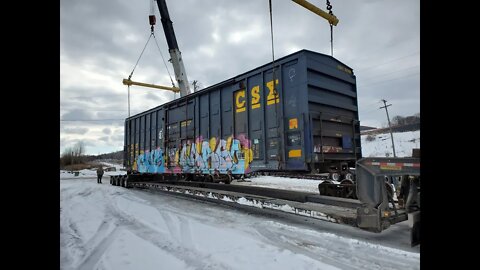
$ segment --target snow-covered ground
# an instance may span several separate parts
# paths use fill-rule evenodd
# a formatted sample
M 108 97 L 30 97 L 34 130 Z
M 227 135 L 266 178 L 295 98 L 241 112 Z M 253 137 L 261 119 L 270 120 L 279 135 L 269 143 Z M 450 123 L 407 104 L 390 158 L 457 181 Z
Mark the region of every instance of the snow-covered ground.
M 367 135 L 362 135 L 361 138 L 362 153 L 363 157 L 393 157 L 392 143 L 391 140 L 390 133 L 383 133 L 385 134 L 371 135 L 376 138 L 372 141 L 367 141 Z M 418 131 L 402 132 L 393 133 L 394 142 L 395 146 L 395 150 L 397 157 L 412 157 L 412 148 L 420 148 L 420 130 L 416 130 Z
M 91 169 L 86 169 L 78 171 L 80 175 L 76 176 L 73 176 L 75 175 L 70 172 L 65 170 L 60 170 L 60 179 L 67 179 L 69 178 L 74 179 L 87 178 L 96 177 L 96 172 L 97 168 L 93 168 Z M 103 162 L 99 162 L 99 163 L 103 164 L 104 168 L 109 167 L 115 167 L 117 171 L 105 171 L 103 176 L 102 181 L 107 181 L 107 184 L 109 181 L 109 177 L 110 175 L 114 175 L 127 174 L 125 173 L 127 172 L 119 170 L 123 168 L 123 165 L 114 163 Z
M 353 227 L 325 222 L 325 224 L 315 228 L 300 224 L 294 224 L 286 220 L 265 217 L 223 206 L 172 196 L 150 191 L 123 188 L 107 184 L 96 184 L 96 178 L 82 178 L 63 177 L 60 181 L 60 226 L 61 269 L 263 269 L 419 269 L 419 247 L 409 248 L 408 226 L 404 222 L 395 225 L 380 234 L 365 232 Z M 283 179 L 285 185 L 297 185 L 289 179 Z M 273 180 L 265 177 L 265 184 Z
M 244 185 L 264 187 L 271 188 L 291 190 L 307 192 L 318 193 L 318 185 L 324 181 L 319 180 L 302 179 L 268 176 L 260 176 L 256 177 L 249 178 L 246 182 L 241 182 L 233 181 L 232 184 L 237 185 Z

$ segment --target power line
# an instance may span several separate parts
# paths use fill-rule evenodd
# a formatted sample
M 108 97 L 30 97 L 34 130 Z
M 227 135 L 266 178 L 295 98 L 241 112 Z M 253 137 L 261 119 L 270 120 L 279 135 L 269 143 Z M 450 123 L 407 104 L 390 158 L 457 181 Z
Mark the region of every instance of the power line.
M 397 80 L 409 77 L 411 76 L 420 75 L 418 72 L 416 73 L 415 73 L 403 76 L 396 78 L 394 78 L 386 80 L 376 82 L 371 84 L 363 85 L 361 86 L 364 87 L 380 84 L 385 82 Z
M 396 73 L 398 74 L 400 72 L 410 70 L 415 68 L 420 67 L 420 65 L 417 65 L 406 68 L 397 70 L 395 70 L 390 72 L 384 73 L 378 74 L 380 75 L 374 74 L 371 76 L 367 76 L 367 77 L 368 78 L 362 81 L 372 81 L 372 79 L 375 79 L 380 77 L 384 77 L 384 76 Z M 369 79 L 368 79 L 369 77 L 371 78 Z
M 410 57 L 411 56 L 415 55 L 420 53 L 420 51 L 417 51 L 417 52 L 407 55 L 397 58 L 391 60 L 378 64 L 366 67 L 367 68 L 361 68 L 357 70 L 363 71 L 371 69 L 387 64 L 398 61 L 399 60 Z

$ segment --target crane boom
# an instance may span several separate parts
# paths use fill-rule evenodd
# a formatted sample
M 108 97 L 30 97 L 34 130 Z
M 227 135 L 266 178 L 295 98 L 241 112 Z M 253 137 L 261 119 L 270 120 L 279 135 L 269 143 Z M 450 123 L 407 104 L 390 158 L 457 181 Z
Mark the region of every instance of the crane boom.
M 329 23 L 335 26 L 337 25 L 339 21 L 337 17 L 326 12 L 315 6 L 309 2 L 305 0 L 291 0 L 294 2 L 300 5 L 316 14 L 329 21 Z
M 180 89 L 180 93 L 182 97 L 190 94 L 190 90 L 187 76 L 180 50 L 179 50 L 172 23 L 170 18 L 165 0 L 156 0 L 160 13 L 162 23 L 169 50 L 170 55 L 172 64 L 173 64 L 175 76 L 178 83 Z

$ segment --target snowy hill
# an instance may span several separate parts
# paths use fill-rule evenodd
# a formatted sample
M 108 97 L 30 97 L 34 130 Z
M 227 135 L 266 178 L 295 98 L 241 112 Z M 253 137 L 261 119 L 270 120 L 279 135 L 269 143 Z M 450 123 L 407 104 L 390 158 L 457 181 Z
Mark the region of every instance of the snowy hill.
M 363 157 L 393 157 L 393 153 L 391 140 L 390 133 L 382 133 L 384 134 L 370 135 L 362 135 L 361 137 L 362 153 Z M 394 132 L 393 135 L 396 153 L 397 157 L 408 157 L 412 156 L 412 149 L 416 148 L 420 148 L 420 130 L 415 131 L 403 132 Z

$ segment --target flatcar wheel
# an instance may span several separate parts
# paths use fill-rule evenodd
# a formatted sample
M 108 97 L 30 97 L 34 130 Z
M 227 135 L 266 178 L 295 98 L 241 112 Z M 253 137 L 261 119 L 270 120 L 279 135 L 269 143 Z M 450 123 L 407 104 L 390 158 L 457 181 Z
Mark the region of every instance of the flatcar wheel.
M 225 180 L 225 184 L 230 184 L 232 181 L 232 175 L 228 174 L 227 175 L 227 179 Z
M 351 173 L 347 173 L 346 175 L 345 173 L 344 179 L 352 181 L 354 180 L 354 175 Z
M 335 181 L 339 181 L 340 179 L 340 174 L 335 172 L 334 173 L 330 173 L 330 179 L 331 179 Z
M 355 196 L 354 192 L 355 192 L 354 182 L 352 180 L 344 179 L 341 182 L 340 180 L 340 185 L 346 185 L 348 186 L 343 186 L 342 191 L 342 197 L 347 198 L 356 199 Z

